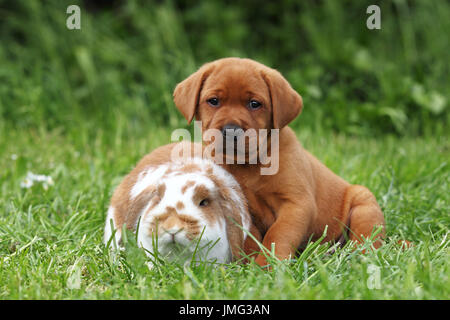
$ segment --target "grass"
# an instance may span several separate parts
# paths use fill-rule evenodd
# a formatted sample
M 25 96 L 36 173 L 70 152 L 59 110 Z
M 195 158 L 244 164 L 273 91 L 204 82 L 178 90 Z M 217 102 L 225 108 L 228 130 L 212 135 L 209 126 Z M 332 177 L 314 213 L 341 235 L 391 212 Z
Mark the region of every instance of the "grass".
M 3 123 L 0 148 L 0 299 L 282 299 L 448 299 L 450 286 L 448 229 L 450 224 L 449 189 L 450 176 L 449 171 L 450 145 L 447 139 L 383 137 L 361 138 L 345 135 L 325 133 L 319 136 L 308 130 L 297 131 L 299 138 L 305 146 L 334 171 L 351 182 L 366 185 L 374 192 L 386 216 L 388 243 L 377 251 L 364 254 L 344 248 L 331 255 L 327 254 L 327 245 L 310 244 L 298 259 L 277 264 L 272 272 L 265 271 L 254 265 L 202 266 L 194 267 L 167 263 L 151 270 L 146 267 L 144 252 L 132 246 L 116 261 L 103 249 L 102 238 L 106 210 L 113 188 L 141 157 L 154 148 L 170 141 L 171 129 L 154 127 L 142 134 L 131 138 L 128 131 L 112 133 L 99 128 L 94 135 L 89 129 L 82 127 L 68 134 L 43 129 L 13 130 Z M 46 190 L 40 184 L 27 189 L 19 185 L 28 172 L 50 175 L 55 183 Z M 408 239 L 414 243 L 414 247 L 403 250 L 393 243 L 399 239 Z M 374 269 L 379 273 L 379 288 L 369 289 Z

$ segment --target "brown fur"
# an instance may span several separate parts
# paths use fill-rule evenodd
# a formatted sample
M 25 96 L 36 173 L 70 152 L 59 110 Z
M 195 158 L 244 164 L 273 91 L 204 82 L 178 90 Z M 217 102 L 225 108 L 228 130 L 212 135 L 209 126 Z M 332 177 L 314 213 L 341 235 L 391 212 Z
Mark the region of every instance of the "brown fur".
M 192 187 L 195 183 L 194 181 L 189 181 L 182 187 L 181 192 L 184 194 L 187 190 L 188 188 Z
M 263 238 L 262 244 L 270 250 L 272 242 L 276 244 L 275 253 L 281 260 L 290 257 L 312 235 L 314 240 L 321 236 L 327 225 L 328 231 L 325 241 L 336 240 L 340 237 L 345 229 L 350 228 L 349 236 L 351 240 L 362 241 L 362 237 L 369 237 L 376 226 L 384 226 L 384 217 L 372 193 L 366 187 L 350 184 L 335 174 L 301 146 L 294 133 L 287 125 L 291 121 L 301 112 L 303 105 L 302 98 L 290 85 L 279 72 L 249 59 L 227 58 L 206 64 L 176 87 L 174 93 L 174 103 L 189 122 L 194 118 L 201 120 L 204 131 L 212 128 L 221 130 L 223 126 L 231 122 L 245 129 L 266 129 L 279 128 L 279 172 L 274 175 L 260 175 L 260 165 L 238 164 L 225 165 L 226 169 L 233 174 L 240 184 L 248 201 L 254 224 Z M 248 103 L 252 99 L 262 102 L 262 107 L 256 110 L 249 110 Z M 217 97 L 220 102 L 220 107 L 211 107 L 206 100 Z M 255 262 L 265 266 L 267 260 L 260 254 Z M 383 232 L 373 246 L 378 248 Z M 254 242 L 247 246 L 255 247 Z

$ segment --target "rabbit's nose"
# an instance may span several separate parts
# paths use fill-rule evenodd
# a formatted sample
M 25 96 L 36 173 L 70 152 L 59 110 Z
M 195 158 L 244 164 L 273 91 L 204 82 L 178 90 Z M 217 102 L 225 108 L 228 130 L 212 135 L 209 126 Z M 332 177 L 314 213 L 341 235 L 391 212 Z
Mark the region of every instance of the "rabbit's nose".
M 183 230 L 183 228 L 173 227 L 174 228 L 165 229 L 163 230 L 167 233 L 174 236 L 175 235 Z
M 167 229 L 163 227 L 163 231 L 171 237 L 171 241 L 173 242 L 176 242 L 176 235 L 182 231 L 183 229 L 184 228 L 175 227 L 169 228 Z

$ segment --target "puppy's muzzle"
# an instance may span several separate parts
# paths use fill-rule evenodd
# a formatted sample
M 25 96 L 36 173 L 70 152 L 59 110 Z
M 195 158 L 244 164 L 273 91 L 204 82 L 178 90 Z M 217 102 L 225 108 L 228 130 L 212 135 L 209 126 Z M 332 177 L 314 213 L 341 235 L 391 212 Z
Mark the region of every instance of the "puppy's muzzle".
M 231 124 L 227 124 L 224 126 L 223 127 L 221 131 L 224 138 L 224 139 L 228 139 L 233 140 L 236 142 L 240 136 L 244 133 L 244 130 L 239 126 L 235 124 L 229 123 Z

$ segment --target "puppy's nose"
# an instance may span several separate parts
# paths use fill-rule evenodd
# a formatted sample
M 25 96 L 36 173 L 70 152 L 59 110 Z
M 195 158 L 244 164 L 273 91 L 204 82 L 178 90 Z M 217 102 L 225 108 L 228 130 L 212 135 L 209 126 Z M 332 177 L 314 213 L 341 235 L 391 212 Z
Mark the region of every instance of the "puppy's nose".
M 234 138 L 234 140 L 237 140 L 238 136 L 242 134 L 243 133 L 243 129 L 239 126 L 235 124 L 226 124 L 222 129 L 222 134 L 224 138 L 228 138 L 230 139 Z

